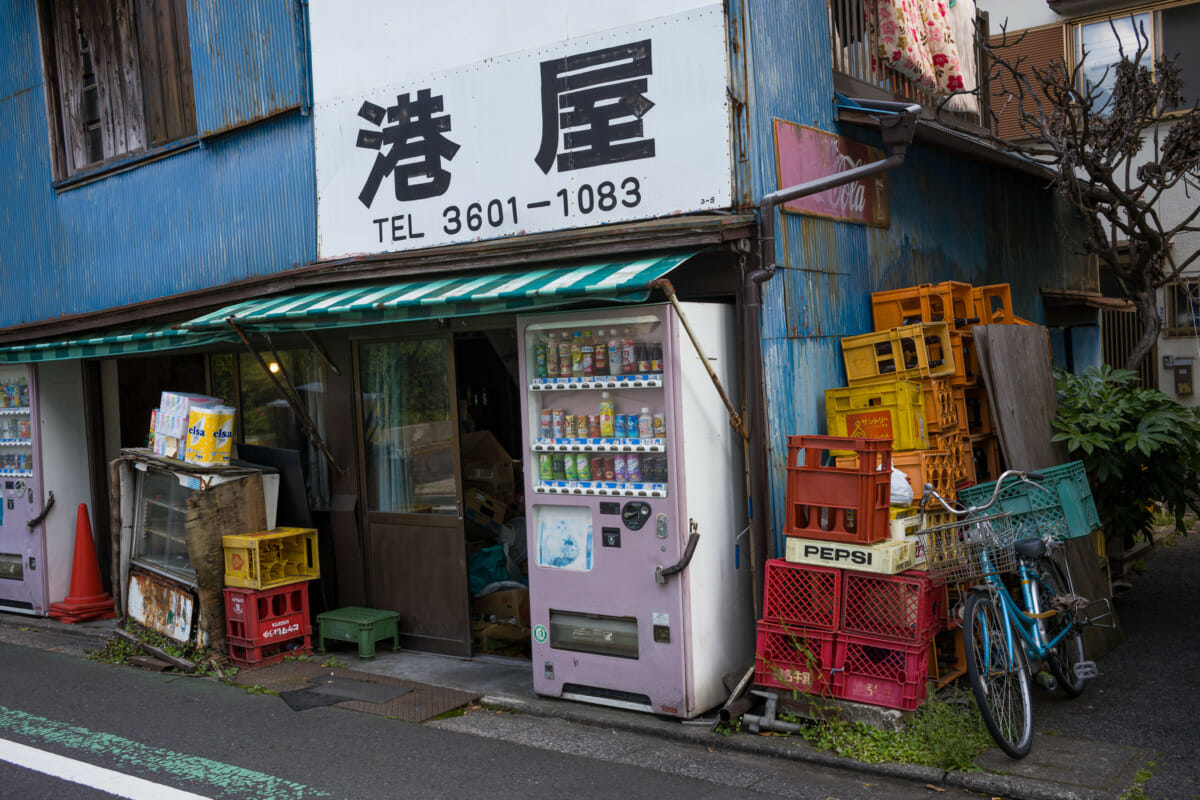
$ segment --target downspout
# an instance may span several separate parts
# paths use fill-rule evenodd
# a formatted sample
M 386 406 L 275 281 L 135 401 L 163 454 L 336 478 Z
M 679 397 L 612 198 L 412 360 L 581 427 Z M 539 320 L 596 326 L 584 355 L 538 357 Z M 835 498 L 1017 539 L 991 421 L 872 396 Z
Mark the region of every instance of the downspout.
M 764 195 L 759 206 L 759 267 L 746 273 L 744 288 L 744 359 L 748 397 L 747 420 L 750 433 L 749 454 L 751 520 L 751 561 L 755 619 L 761 618 L 762 576 L 768 550 L 767 511 L 770 505 L 765 427 L 765 409 L 760 328 L 762 299 L 762 284 L 773 277 L 776 271 L 775 238 L 775 213 L 777 205 L 894 169 L 904 162 L 906 148 L 911 142 L 921 110 L 919 105 L 900 102 L 854 99 L 859 108 L 878 115 L 883 143 L 888 153 L 887 158 Z

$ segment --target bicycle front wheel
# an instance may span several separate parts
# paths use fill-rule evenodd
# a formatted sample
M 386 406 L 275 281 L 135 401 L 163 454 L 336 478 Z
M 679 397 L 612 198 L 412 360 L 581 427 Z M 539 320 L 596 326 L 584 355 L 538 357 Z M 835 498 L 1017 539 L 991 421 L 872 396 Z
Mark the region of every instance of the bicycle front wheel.
M 1032 706 L 1028 672 L 1021 643 L 1015 640 L 1010 651 L 1005 634 L 1002 601 L 986 593 L 974 593 L 967 600 L 964 617 L 964 645 L 968 677 L 984 723 L 997 744 L 1012 758 L 1021 758 L 1029 753 L 1032 742 Z
M 1060 686 L 1070 698 L 1078 697 L 1084 691 L 1086 679 L 1076 676 L 1075 665 L 1086 660 L 1082 634 L 1079 626 L 1073 623 L 1071 614 L 1063 610 L 1044 622 L 1047 641 L 1051 641 L 1069 628 L 1068 632 L 1046 655 L 1046 664 Z M 1069 585 L 1063 572 L 1055 561 L 1047 557 L 1038 562 L 1039 584 L 1039 605 L 1043 612 L 1049 610 L 1055 596 L 1067 591 Z

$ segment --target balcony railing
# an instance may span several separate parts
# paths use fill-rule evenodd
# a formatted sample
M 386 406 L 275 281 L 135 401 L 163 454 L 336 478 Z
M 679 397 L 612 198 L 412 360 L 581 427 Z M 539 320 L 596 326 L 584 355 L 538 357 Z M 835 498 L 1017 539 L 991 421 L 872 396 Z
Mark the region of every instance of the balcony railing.
M 835 88 L 845 94 L 876 99 L 902 100 L 922 104 L 927 116 L 971 128 L 989 128 L 990 115 L 987 110 L 986 82 L 983 90 L 973 95 L 958 95 L 947 101 L 946 95 L 935 96 L 923 91 L 906 76 L 885 67 L 877 56 L 878 48 L 879 14 L 876 0 L 828 0 Z M 987 81 L 984 55 L 975 38 L 967 48 L 958 42 L 960 60 L 964 62 L 964 72 L 976 76 L 977 81 Z M 988 20 L 986 12 L 978 12 L 977 30 L 986 42 Z

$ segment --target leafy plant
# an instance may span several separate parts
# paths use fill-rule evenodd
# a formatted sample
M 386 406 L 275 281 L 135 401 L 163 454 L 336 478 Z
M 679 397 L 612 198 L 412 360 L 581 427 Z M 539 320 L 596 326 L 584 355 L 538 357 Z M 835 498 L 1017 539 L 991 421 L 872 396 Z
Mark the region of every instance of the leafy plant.
M 1200 476 L 1200 419 L 1195 410 L 1180 405 L 1158 390 L 1139 388 L 1136 372 L 1106 367 L 1089 367 L 1081 376 L 1055 370 L 1058 407 L 1052 440 L 1064 442 L 1071 457 L 1083 460 L 1101 520 L 1109 533 L 1121 535 L 1127 548 L 1141 535 L 1150 538 L 1155 518 L 1154 503 L 1160 503 L 1174 520 L 1177 532 L 1186 530 L 1184 515 L 1190 510 L 1200 512 L 1196 490 Z
M 1153 773 L 1156 766 L 1156 762 L 1148 762 L 1146 766 L 1138 771 L 1135 776 L 1133 784 L 1122 793 L 1120 800 L 1149 800 L 1149 796 L 1145 793 L 1145 784 L 1153 777 Z
M 331 657 L 322 662 L 320 666 L 324 668 L 345 668 L 349 665 L 335 657 Z

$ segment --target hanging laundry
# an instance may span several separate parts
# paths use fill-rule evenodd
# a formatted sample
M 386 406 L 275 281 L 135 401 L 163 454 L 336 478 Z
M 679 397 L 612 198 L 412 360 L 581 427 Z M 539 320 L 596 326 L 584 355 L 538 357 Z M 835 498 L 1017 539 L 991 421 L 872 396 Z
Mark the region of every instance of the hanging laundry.
M 945 0 L 877 0 L 878 18 L 877 54 L 885 66 L 909 78 L 921 90 L 931 95 L 945 95 L 966 87 Z

